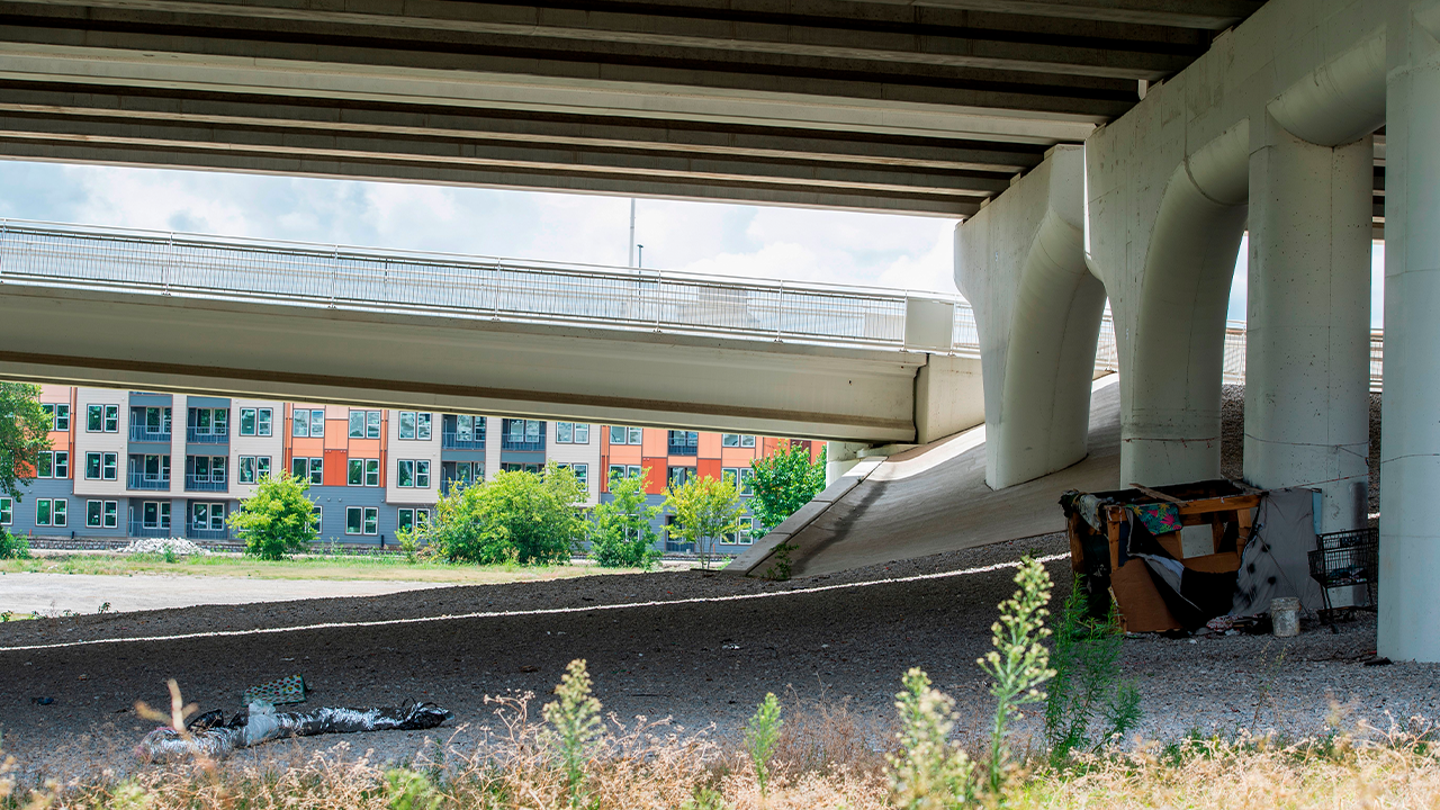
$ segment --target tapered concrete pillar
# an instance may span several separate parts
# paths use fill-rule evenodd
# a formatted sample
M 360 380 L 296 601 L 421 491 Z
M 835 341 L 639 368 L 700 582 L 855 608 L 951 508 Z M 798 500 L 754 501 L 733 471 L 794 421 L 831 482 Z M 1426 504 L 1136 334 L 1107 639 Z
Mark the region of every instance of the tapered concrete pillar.
M 1303 142 L 1271 120 L 1250 160 L 1249 250 L 1244 473 L 1249 483 L 1266 488 L 1313 486 L 1323 491 L 1322 531 L 1338 531 L 1361 527 L 1367 519 L 1370 284 L 1373 143 L 1370 136 L 1336 148 Z
M 1385 376 L 1381 476 L 1380 569 L 1378 647 L 1380 654 L 1395 660 L 1440 661 L 1440 313 L 1440 152 L 1440 58 L 1435 37 L 1412 22 L 1408 31 L 1390 31 L 1391 62 L 1387 80 L 1387 150 L 1385 306 Z

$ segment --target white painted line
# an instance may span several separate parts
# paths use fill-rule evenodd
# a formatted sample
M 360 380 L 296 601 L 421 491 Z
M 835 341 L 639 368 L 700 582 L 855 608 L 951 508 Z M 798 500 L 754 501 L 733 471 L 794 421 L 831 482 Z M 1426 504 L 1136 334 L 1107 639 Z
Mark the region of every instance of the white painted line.
M 125 637 L 6 647 L 0 647 L 0 653 L 60 649 L 106 644 L 159 642 L 275 634 L 334 629 L 353 629 L 479 619 L 566 614 L 662 606 L 740 601 L 784 597 L 884 585 L 898 584 L 963 576 L 1019 567 L 1018 560 L 968 569 L 765 593 L 688 598 L 590 606 L 478 612 L 413 618 L 354 622 L 334 622 L 286 627 L 225 631 L 211 631 L 163 636 Z M 1036 558 L 1041 564 L 1068 558 L 1068 552 Z

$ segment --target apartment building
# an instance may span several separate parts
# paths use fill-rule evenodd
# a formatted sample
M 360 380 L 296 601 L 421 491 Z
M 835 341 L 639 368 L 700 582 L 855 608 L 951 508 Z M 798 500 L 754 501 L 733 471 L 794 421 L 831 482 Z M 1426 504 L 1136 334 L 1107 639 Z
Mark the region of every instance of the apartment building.
M 44 385 L 40 399 L 51 421 L 51 450 L 43 454 L 20 503 L 0 495 L 0 525 L 15 533 L 40 537 L 185 537 L 201 542 L 233 539 L 227 520 L 264 477 L 286 471 L 309 482 L 322 542 L 382 545 L 395 542 L 397 532 L 427 520 L 440 496 L 457 483 L 483 480 L 496 470 L 540 470 L 550 461 L 572 469 L 586 489 L 586 508 L 608 499 L 608 477 L 645 475 L 645 490 L 652 505 L 663 503 L 665 488 L 699 474 L 738 481 L 747 497 L 751 461 L 775 451 L 780 440 L 768 437 L 407 410 L 365 409 L 331 405 Z M 724 544 L 734 550 L 751 542 L 748 516 L 741 531 Z M 668 542 L 663 514 L 655 527 Z M 814 458 L 824 445 L 805 443 Z

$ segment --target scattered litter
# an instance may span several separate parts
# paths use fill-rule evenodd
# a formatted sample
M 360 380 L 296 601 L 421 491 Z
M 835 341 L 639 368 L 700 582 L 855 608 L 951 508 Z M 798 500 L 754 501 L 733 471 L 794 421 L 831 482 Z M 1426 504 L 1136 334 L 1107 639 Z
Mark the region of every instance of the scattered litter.
M 50 705 L 55 702 L 54 698 L 50 697 L 38 697 L 33 699 L 33 702 L 39 705 Z
M 522 665 L 520 668 L 520 672 L 525 673 L 534 673 L 540 671 L 540 667 L 533 665 Z
M 181 556 L 207 555 L 212 553 L 187 539 L 183 538 L 140 538 L 134 540 L 126 546 L 117 551 L 121 554 L 135 554 L 139 553 L 154 554 L 164 554 L 168 551 Z
M 1391 665 L 1393 662 L 1387 657 L 1379 656 L 1377 655 L 1364 661 L 1362 666 L 1380 666 Z
M 451 712 L 439 708 L 433 703 L 415 703 L 406 708 L 322 708 L 306 712 L 276 712 L 273 706 L 256 702 L 227 721 L 220 710 L 212 710 L 193 719 L 183 733 L 168 727 L 158 728 L 146 735 L 134 750 L 141 761 L 160 763 L 179 761 L 196 756 L 220 759 L 239 749 L 278 739 L 324 734 L 398 730 L 422 730 L 438 727 L 451 717 Z
M 242 704 L 250 705 L 258 702 L 273 705 L 295 704 L 305 702 L 308 689 L 302 676 L 297 674 L 278 679 L 265 683 L 248 687 L 241 695 Z

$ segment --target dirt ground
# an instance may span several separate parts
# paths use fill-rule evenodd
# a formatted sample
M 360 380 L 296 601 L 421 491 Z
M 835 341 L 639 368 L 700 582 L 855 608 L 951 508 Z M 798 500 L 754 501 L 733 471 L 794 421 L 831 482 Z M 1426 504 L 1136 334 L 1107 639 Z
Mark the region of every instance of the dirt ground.
M 732 736 L 768 690 L 795 699 L 846 701 L 865 717 L 889 718 L 902 673 L 917 665 L 959 700 L 964 728 L 973 734 L 987 722 L 991 705 L 975 659 L 989 648 L 996 603 L 1013 591 L 1013 569 L 971 570 L 1015 560 L 1026 552 L 1062 556 L 1068 544 L 1057 535 L 1003 543 L 785 583 L 771 583 L 689 571 L 589 577 L 545 582 L 442 588 L 390 595 L 59 618 L 0 624 L 0 732 L 24 779 L 81 779 L 140 768 L 128 752 L 149 725 L 131 711 L 136 699 L 166 706 L 165 678 L 177 679 L 187 698 L 206 708 L 236 709 L 244 687 L 296 672 L 314 688 L 308 706 L 394 705 L 410 700 L 432 700 L 456 714 L 447 727 L 433 732 L 391 732 L 271 744 L 244 757 L 299 755 L 343 744 L 381 760 L 410 760 L 433 738 L 467 751 L 493 716 L 484 696 L 529 691 L 545 697 L 572 658 L 587 658 L 598 698 L 620 718 L 672 716 L 682 725 Z M 1138 681 L 1145 717 L 1140 733 L 1149 738 L 1174 738 L 1192 729 L 1279 728 L 1296 735 L 1318 731 L 1336 706 L 1348 725 L 1362 720 L 1383 728 L 1417 715 L 1440 719 L 1440 665 L 1363 666 L 1374 649 L 1374 616 L 1363 614 L 1334 634 L 1311 625 L 1295 640 L 1242 636 L 1201 639 L 1134 638 L 1123 653 L 1125 673 Z M 1068 589 L 1068 560 L 1049 562 L 1059 600 Z M 176 639 L 166 637 L 211 632 L 241 633 Z

